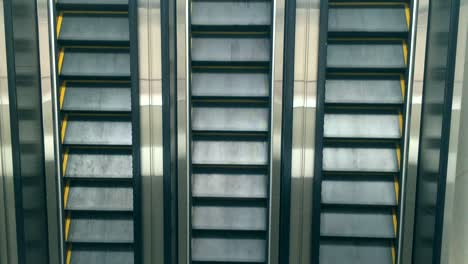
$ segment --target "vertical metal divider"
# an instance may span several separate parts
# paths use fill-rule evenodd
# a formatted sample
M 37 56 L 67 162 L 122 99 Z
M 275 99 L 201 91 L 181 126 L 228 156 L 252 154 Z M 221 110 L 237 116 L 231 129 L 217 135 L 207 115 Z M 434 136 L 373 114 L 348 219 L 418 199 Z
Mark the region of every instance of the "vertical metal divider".
M 61 185 L 61 164 L 59 155 L 60 151 L 58 124 L 57 96 L 57 77 L 55 73 L 57 72 L 55 49 L 56 51 L 55 42 L 56 35 L 54 26 L 55 14 L 54 1 L 50 0 L 37 0 L 37 9 L 40 63 L 43 125 L 45 167 L 47 208 L 49 241 L 49 262 L 52 264 L 64 263 L 63 226 L 62 208 Z
M 177 244 L 178 252 L 178 264 L 186 264 L 190 262 L 190 190 L 190 154 L 189 113 L 190 109 L 189 98 L 189 78 L 190 74 L 189 61 L 189 0 L 177 0 L 176 5 L 176 22 L 177 58 L 176 62 L 177 66 L 177 133 L 177 198 L 178 210 L 177 214 L 178 224 L 178 240 Z
M 316 106 L 315 148 L 315 150 L 321 151 L 323 147 L 324 119 L 325 86 L 326 80 L 327 47 L 328 35 L 328 1 L 320 1 L 319 30 L 318 38 L 319 42 L 318 47 L 318 58 L 317 81 Z M 322 165 L 322 154 L 318 155 L 314 155 L 314 167 L 312 199 L 312 206 L 313 210 L 312 215 L 312 226 L 311 235 L 312 239 L 311 250 L 311 259 L 312 263 L 319 263 L 320 240 L 321 202 L 321 197 Z
M 412 79 L 407 78 L 412 84 L 413 89 L 411 93 L 407 93 L 407 98 L 411 99 L 411 103 L 410 123 L 408 129 L 409 135 L 407 149 L 406 177 L 405 188 L 405 195 L 400 202 L 406 206 L 402 211 L 403 215 L 401 224 L 401 230 L 403 234 L 399 255 L 402 263 L 411 263 L 413 247 L 414 212 L 416 195 L 416 188 L 418 165 L 418 159 L 420 135 L 421 119 L 422 98 L 424 78 L 426 42 L 428 16 L 429 0 L 419 0 L 417 7 L 413 5 L 413 9 L 417 14 L 414 18 L 413 22 L 416 28 L 416 36 L 413 40 L 414 44 L 414 66 Z
M 402 156 L 400 185 L 401 187 L 400 194 L 398 218 L 397 251 L 397 264 L 407 263 L 402 261 L 402 253 L 404 240 L 403 238 L 405 234 L 404 230 L 406 207 L 407 178 L 408 170 L 409 146 L 411 127 L 411 119 L 413 87 L 415 56 L 417 25 L 419 0 L 413 0 L 410 6 L 412 9 L 410 23 L 411 24 L 409 39 L 410 44 L 409 51 L 409 55 L 407 77 L 407 87 L 405 96 L 406 102 L 404 107 L 405 113 L 403 129 L 402 148 L 403 151 Z
M 163 161 L 164 154 L 163 149 L 163 110 L 161 38 L 161 0 L 138 0 L 138 32 L 139 84 L 140 88 L 139 97 L 140 120 L 139 131 L 141 142 L 140 151 L 141 159 L 140 163 L 141 167 L 142 205 L 142 246 L 143 254 L 142 263 L 164 263 L 164 213 L 164 193 L 163 172 L 165 165 Z
M 273 8 L 272 50 L 271 71 L 271 94 L 270 139 L 270 169 L 269 192 L 269 216 L 268 245 L 268 263 L 273 264 L 278 263 L 279 251 L 279 234 L 280 200 L 281 172 L 281 160 L 282 152 L 281 148 L 282 118 L 283 76 L 284 32 L 285 10 L 285 0 L 275 0 Z
M 5 17 L 9 7 L 4 0 L 0 0 L 0 92 L 0 170 L 0 218 L 0 253 L 5 254 L 0 256 L 0 260 L 6 263 L 14 264 L 18 263 L 17 230 L 15 203 L 15 190 L 12 145 L 11 122 L 10 117 L 9 84 L 7 58 L 9 56 L 7 48 L 7 41 L 13 41 L 6 38 L 8 31 L 8 22 Z

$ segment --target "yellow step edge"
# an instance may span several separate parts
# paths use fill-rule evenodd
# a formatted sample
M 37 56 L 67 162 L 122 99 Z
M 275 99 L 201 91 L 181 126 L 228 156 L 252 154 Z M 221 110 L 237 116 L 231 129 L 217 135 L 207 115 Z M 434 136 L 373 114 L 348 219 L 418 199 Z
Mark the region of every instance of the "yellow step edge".
M 64 154 L 62 164 L 62 177 L 65 177 L 66 173 L 67 165 L 68 164 L 69 150 L 70 149 L 66 148 Z
M 403 51 L 404 61 L 405 65 L 408 65 L 408 49 L 406 40 L 404 40 L 402 44 Z
M 70 246 L 72 245 L 68 246 L 66 254 L 66 264 L 70 264 L 71 262 L 72 246 Z
M 399 111 L 399 116 L 398 114 L 399 118 L 399 124 L 400 136 L 402 136 L 403 132 L 403 116 L 401 111 Z
M 404 3 L 405 7 L 405 13 L 406 19 L 408 30 L 410 29 L 411 17 L 409 4 L 408 3 Z
M 68 241 L 68 237 L 71 223 L 71 215 L 72 214 L 68 213 L 65 221 L 65 241 Z
M 396 210 L 394 207 L 392 210 L 392 219 L 394 232 L 395 236 L 397 235 L 398 225 Z
M 67 85 L 67 82 L 65 81 L 63 81 L 60 87 L 60 109 L 62 109 L 64 101 L 65 94 Z
M 61 133 L 61 143 L 63 144 L 65 138 L 66 132 L 68 121 L 68 115 L 65 115 L 63 121 L 62 120 Z
M 394 179 L 394 186 L 395 192 L 396 202 L 398 205 L 399 201 L 399 183 L 398 178 L 395 174 Z
M 59 39 L 60 31 L 61 33 L 61 28 L 63 20 L 63 12 L 60 12 L 57 18 L 56 29 L 56 38 Z
M 400 165 L 401 161 L 401 157 L 400 146 L 397 146 L 396 151 L 397 160 L 398 170 L 401 170 Z
M 394 264 L 396 263 L 396 253 L 395 244 L 392 242 L 391 248 L 392 262 Z
M 59 52 L 58 65 L 58 74 L 62 73 L 61 72 L 64 60 L 64 48 L 61 48 Z
M 68 179 L 65 184 L 64 191 L 64 208 L 67 208 L 68 199 L 69 197 L 70 186 L 70 182 Z
M 400 84 L 402 95 L 403 102 L 405 101 L 406 93 L 406 82 L 405 77 L 402 73 L 400 76 Z

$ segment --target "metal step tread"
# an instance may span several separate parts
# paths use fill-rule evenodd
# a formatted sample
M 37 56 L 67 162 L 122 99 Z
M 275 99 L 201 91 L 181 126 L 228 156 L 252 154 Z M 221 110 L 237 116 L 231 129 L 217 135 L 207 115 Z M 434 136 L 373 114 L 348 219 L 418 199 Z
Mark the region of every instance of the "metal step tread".
M 134 264 L 134 253 L 132 248 L 128 247 L 96 247 L 80 247 L 73 245 L 70 250 L 70 264 L 88 264 L 92 263 L 109 264 Z
M 132 157 L 131 153 L 125 151 L 115 152 L 117 151 L 94 150 L 83 150 L 73 151 L 67 154 L 67 159 L 64 177 L 67 178 L 82 179 L 86 178 L 93 179 L 131 179 L 133 174 L 133 170 Z
M 262 263 L 266 261 L 266 250 L 265 250 L 267 243 L 265 239 L 255 238 L 223 238 L 201 237 L 194 236 L 196 237 L 192 237 L 192 243 L 191 247 L 192 251 L 192 261 L 226 263 L 232 262 L 247 263 Z
M 66 83 L 63 87 L 63 101 L 61 111 L 78 112 L 82 111 L 87 112 L 131 112 L 131 88 L 124 84 L 117 83 L 108 85 L 100 84 L 80 84 Z
M 133 230 L 133 220 L 131 216 L 112 216 L 102 217 L 88 215 L 76 217 L 72 215 L 70 222 L 70 227 L 67 240 L 68 243 L 133 243 L 134 239 Z
M 96 118 L 75 116 L 77 117 L 70 117 L 66 123 L 67 124 L 62 124 L 62 130 L 64 125 L 66 125 L 64 135 L 63 144 L 68 145 L 83 145 L 87 146 L 91 145 L 130 146 L 132 143 L 132 125 L 130 120 L 126 117 L 109 117 L 101 118 L 103 117 Z
M 133 187 L 119 186 L 105 186 L 81 185 L 75 186 L 73 185 L 69 187 L 69 192 L 65 210 L 74 211 L 92 211 L 129 212 L 133 210 Z
M 112 44 L 121 45 L 129 45 L 129 25 L 128 16 L 125 14 L 88 14 L 64 13 L 62 23 L 60 29 L 58 41 L 63 44 L 84 44 L 91 45 L 102 44 L 104 43 L 108 45 Z

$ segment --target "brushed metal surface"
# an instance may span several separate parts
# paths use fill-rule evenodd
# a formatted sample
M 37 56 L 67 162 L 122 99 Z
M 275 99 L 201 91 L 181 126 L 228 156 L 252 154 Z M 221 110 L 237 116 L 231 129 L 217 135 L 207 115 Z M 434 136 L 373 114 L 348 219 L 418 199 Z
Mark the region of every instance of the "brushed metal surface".
M 143 263 L 164 263 L 164 219 L 163 158 L 163 139 L 162 93 L 161 14 L 161 0 L 138 0 L 138 51 L 139 55 L 140 119 L 140 161 L 142 181 L 142 208 L 143 224 L 142 228 L 143 240 Z
M 51 264 L 55 264 L 64 263 L 63 226 L 62 205 L 63 203 L 61 195 L 62 185 L 61 176 L 61 167 L 59 155 L 59 128 L 57 102 L 57 81 L 55 73 L 57 69 L 56 63 L 55 46 L 56 33 L 54 23 L 55 23 L 54 14 L 55 10 L 54 1 L 50 0 L 37 0 L 38 35 L 39 39 L 39 55 L 40 61 L 41 83 L 42 113 L 45 167 L 47 208 L 49 240 L 49 260 Z
M 14 264 L 18 263 L 17 249 L 15 204 L 14 187 L 13 163 L 10 126 L 10 109 L 8 83 L 7 61 L 6 56 L 7 53 L 5 40 L 6 40 L 4 9 L 4 1 L 0 0 L 0 144 L 0 195 L 0 254 L 1 252 L 0 260 L 5 263 L 10 263 Z

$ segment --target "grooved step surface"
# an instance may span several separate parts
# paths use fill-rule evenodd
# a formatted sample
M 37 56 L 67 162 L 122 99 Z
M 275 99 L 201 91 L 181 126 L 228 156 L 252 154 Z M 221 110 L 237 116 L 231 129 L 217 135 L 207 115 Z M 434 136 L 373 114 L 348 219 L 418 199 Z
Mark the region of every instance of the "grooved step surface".
M 108 250 L 110 249 L 97 249 L 91 248 L 77 249 L 73 248 L 71 255 L 71 264 L 89 264 L 93 263 L 106 264 L 134 264 L 134 254 L 132 249 Z
M 194 72 L 192 75 L 192 96 L 206 96 L 229 97 L 265 97 L 269 95 L 269 79 L 268 74 L 260 73 L 202 73 Z
M 398 172 L 397 155 L 396 150 L 391 148 L 323 148 L 323 171 L 348 171 L 381 172 Z
M 109 187 L 77 186 L 70 187 L 68 201 L 66 209 L 71 210 L 116 211 L 133 211 L 133 187 L 115 187 L 109 186 Z
M 213 131 L 262 131 L 266 132 L 268 130 L 269 122 L 269 110 L 266 108 L 254 107 L 256 108 L 248 107 L 194 107 L 192 110 L 192 130 Z
M 376 138 L 383 139 L 387 138 L 396 139 L 400 137 L 399 116 L 395 114 L 325 114 L 324 127 L 324 137 L 351 138 Z
M 269 25 L 271 22 L 271 2 L 265 1 L 217 1 L 219 2 L 211 1 L 194 1 L 192 4 L 192 15 L 191 17 L 193 25 L 236 25 L 234 26 L 243 25 Z
M 133 169 L 132 162 L 132 156 L 128 154 L 94 153 L 72 153 L 68 155 L 68 160 L 66 170 L 65 177 L 76 178 L 106 178 L 113 179 L 132 178 Z
M 231 238 L 233 239 L 225 238 L 196 238 L 198 237 L 192 239 L 192 261 L 207 261 L 230 262 L 262 262 L 266 261 L 266 253 L 265 249 L 266 245 L 266 241 L 262 239 L 239 239 Z
M 221 197 L 244 198 L 266 198 L 268 193 L 267 188 L 267 184 L 268 180 L 266 174 L 234 174 L 210 173 L 212 174 L 204 173 L 194 173 L 192 176 L 192 195 L 195 197 Z
M 92 120 L 94 121 L 86 120 L 74 120 L 68 122 L 66 130 L 64 143 L 74 145 L 74 144 L 81 145 L 132 145 L 131 122 L 123 121 L 108 121 Z
M 360 68 L 381 69 L 397 69 L 405 67 L 402 44 L 329 44 L 327 48 L 327 67 L 332 68 L 347 68 L 356 69 Z
M 331 242 L 321 242 L 320 249 L 320 264 L 340 264 L 344 263 L 375 264 L 377 263 L 382 264 L 392 264 L 391 245 L 387 242 L 357 242 L 359 241 L 351 242 L 340 242 L 335 241 Z
M 127 111 L 131 111 L 131 91 L 129 87 L 91 87 L 70 85 L 69 87 L 66 87 L 62 110 L 67 111 L 114 111 L 118 112 Z
M 133 243 L 133 222 L 131 217 L 99 217 L 88 215 L 89 216 L 72 217 L 71 220 L 68 238 L 68 242 L 88 242 L 111 243 Z
M 82 14 L 70 14 L 66 13 L 63 18 L 59 38 L 60 41 L 75 41 L 98 42 L 129 42 L 129 22 L 126 16 L 93 15 L 89 14 L 84 15 Z
M 339 103 L 372 104 L 395 104 L 402 103 L 403 99 L 401 89 L 401 84 L 400 80 L 326 80 L 325 99 L 325 103 Z
M 196 205 L 192 207 L 192 228 L 196 229 L 217 230 L 257 230 L 266 231 L 266 224 L 267 210 L 265 207 L 253 206 L 214 206 L 210 205 L 208 206 Z
M 268 62 L 270 59 L 270 42 L 268 38 L 192 38 L 192 60 L 195 61 L 229 62 Z
M 93 78 L 91 77 L 100 78 L 130 78 L 130 56 L 128 52 L 117 51 L 113 52 L 97 51 L 86 51 L 70 50 L 66 49 L 63 61 L 63 67 L 62 65 L 61 75 L 70 78 L 77 78 L 81 77 L 86 78 Z
M 192 164 L 210 164 L 215 165 L 219 164 L 232 165 L 266 165 L 268 162 L 268 145 L 266 141 L 192 141 Z

